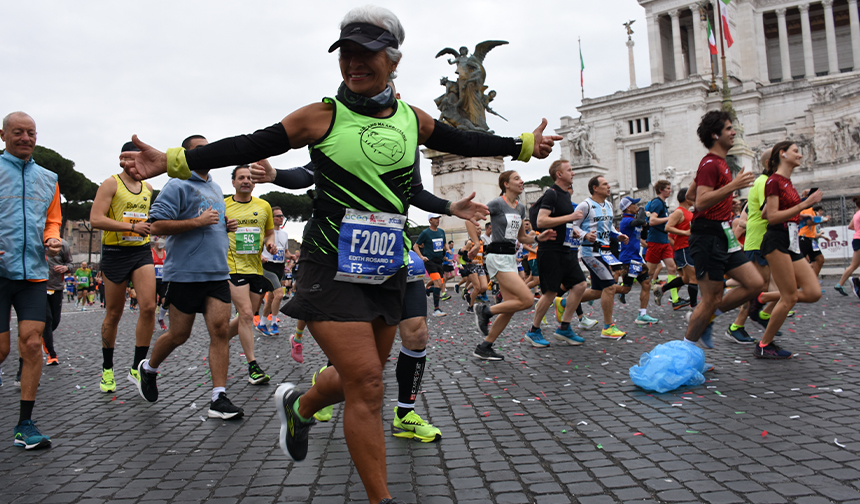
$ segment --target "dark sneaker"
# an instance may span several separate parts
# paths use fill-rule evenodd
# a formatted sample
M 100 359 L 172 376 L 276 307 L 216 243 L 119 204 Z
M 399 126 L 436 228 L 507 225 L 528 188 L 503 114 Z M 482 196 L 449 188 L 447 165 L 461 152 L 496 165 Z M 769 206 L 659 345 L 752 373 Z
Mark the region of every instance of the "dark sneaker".
M 233 419 L 239 419 L 243 417 L 244 413 L 243 409 L 234 405 L 227 397 L 225 392 L 220 392 L 217 400 L 210 403 L 210 407 L 208 411 L 208 418 Z
M 458 284 L 456 285 L 455 286 L 455 293 L 459 294 L 460 292 L 460 285 Z
M 270 378 L 260 367 L 257 363 L 252 364 L 254 365 L 249 365 L 249 376 L 248 380 L 250 384 L 257 385 L 263 384 L 269 382 Z
M 836 284 L 834 287 L 834 289 L 842 295 L 845 296 L 849 295 L 848 294 L 842 285 Z
M 475 311 L 476 323 L 478 328 L 482 335 L 487 336 L 489 332 L 488 326 L 490 319 L 492 315 L 488 306 L 484 304 L 480 304 L 475 307 Z
M 728 339 L 736 343 L 741 344 L 749 344 L 756 343 L 756 340 L 754 338 L 750 337 L 743 327 L 739 327 L 736 331 L 732 331 L 731 326 L 726 330 L 725 334 Z
M 137 388 L 140 396 L 149 402 L 156 402 L 158 399 L 158 391 L 156 381 L 157 377 L 157 373 L 150 373 L 144 370 L 143 365 L 149 362 L 149 359 L 144 359 L 139 364 L 137 370 L 140 379 L 137 383 Z
M 440 296 L 440 300 L 442 301 L 446 301 L 451 299 L 451 298 L 450 294 L 446 293 L 445 293 Z
M 626 298 L 624 293 L 621 293 L 619 296 L 619 300 L 622 304 L 626 304 Z
M 279 386 L 274 395 L 275 406 L 279 416 L 281 424 L 279 439 L 281 450 L 295 461 L 301 461 L 306 458 L 308 449 L 308 431 L 316 422 L 312 419 L 306 422 L 302 421 L 295 412 L 293 406 L 302 394 L 292 383 L 284 383 Z
M 852 283 L 853 291 L 854 292 L 856 297 L 860 298 L 860 280 L 856 277 L 855 277 L 851 279 Z
M 485 360 L 496 361 L 504 360 L 504 356 L 497 353 L 491 346 L 482 346 L 482 344 L 479 344 L 473 353 L 474 356 Z
M 788 359 L 792 357 L 792 353 L 781 348 L 772 342 L 763 348 L 759 345 L 756 345 L 753 353 L 756 358 L 765 359 Z
M 468 306 L 465 311 L 465 312 L 470 314 L 474 314 L 474 310 L 472 306 Z
M 26 420 L 18 424 L 14 429 L 14 445 L 23 447 L 27 450 L 46 448 L 51 446 L 50 436 L 42 435 L 36 426 L 34 421 L 30 420 Z
M 470 293 L 464 290 L 463 293 L 463 298 L 466 302 L 466 303 L 470 305 L 472 304 L 471 297 Z
M 680 299 L 676 302 L 672 302 L 672 306 L 673 310 L 678 310 L 686 307 L 690 305 L 690 301 L 682 298 L 678 298 Z

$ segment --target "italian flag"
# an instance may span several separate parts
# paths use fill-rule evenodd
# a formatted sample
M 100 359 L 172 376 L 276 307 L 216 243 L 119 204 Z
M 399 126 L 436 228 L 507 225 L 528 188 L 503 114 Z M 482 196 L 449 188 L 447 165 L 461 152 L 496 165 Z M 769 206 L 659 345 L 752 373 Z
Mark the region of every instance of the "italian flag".
M 581 50 L 581 45 L 579 49 L 580 54 L 581 72 L 581 87 L 584 87 L 584 62 Z
M 729 27 L 729 19 L 728 6 L 731 0 L 721 0 L 719 3 L 721 14 L 723 31 L 723 35 L 728 47 L 732 47 L 733 41 Z
M 715 55 L 719 54 L 718 53 L 714 33 L 711 27 L 710 21 L 708 20 L 707 28 L 708 42 L 710 54 Z

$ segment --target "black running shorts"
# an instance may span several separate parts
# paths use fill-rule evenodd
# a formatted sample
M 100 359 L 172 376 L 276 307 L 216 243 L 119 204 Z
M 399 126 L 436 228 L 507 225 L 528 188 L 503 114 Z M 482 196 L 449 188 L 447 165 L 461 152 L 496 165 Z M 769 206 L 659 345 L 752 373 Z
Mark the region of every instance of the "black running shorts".
M 263 275 L 251 274 L 230 274 L 230 283 L 235 286 L 240 287 L 247 285 L 250 287 L 250 293 L 257 294 L 262 294 L 271 290 L 267 287 L 270 285 Z
M 211 297 L 225 303 L 231 303 L 231 298 L 228 280 L 217 280 L 219 281 L 195 282 L 167 282 L 166 298 L 168 303 L 182 312 L 187 314 L 204 313 L 206 308 L 207 298 Z
M 102 250 L 102 259 L 100 265 L 101 270 L 105 278 L 116 284 L 124 283 L 130 280 L 132 272 L 141 267 L 148 265 L 153 265 L 152 253 L 150 246 L 140 246 L 114 247 L 104 246 Z
M 761 250 L 762 255 L 766 257 L 773 252 L 777 251 L 790 256 L 792 263 L 805 258 L 802 254 L 789 251 L 790 240 L 788 231 L 779 226 L 780 228 L 768 226 L 762 241 Z
M 812 247 L 816 240 L 811 238 L 800 236 L 799 241 L 800 254 L 805 257 L 812 262 L 816 260 L 818 256 L 822 255 L 821 251 L 817 247 L 817 243 L 815 247 Z
M 541 292 L 545 294 L 552 292 L 561 295 L 580 283 L 585 282 L 585 278 L 578 259 L 578 250 L 544 250 L 539 248 L 537 254 L 537 269 L 540 273 L 539 277 Z
M 0 277 L 0 333 L 10 332 L 11 308 L 14 307 L 18 320 L 27 320 L 45 323 L 47 304 L 47 297 L 46 282 L 31 282 L 27 280 L 11 280 Z
M 726 237 L 712 234 L 700 234 L 693 231 L 689 240 L 689 251 L 693 259 L 697 279 L 703 279 L 707 274 L 708 280 L 722 282 L 726 273 L 750 261 L 743 250 L 729 253 Z
M 407 282 L 403 303 L 401 317 L 401 321 L 419 317 L 427 317 L 427 301 L 423 283 L 422 281 Z

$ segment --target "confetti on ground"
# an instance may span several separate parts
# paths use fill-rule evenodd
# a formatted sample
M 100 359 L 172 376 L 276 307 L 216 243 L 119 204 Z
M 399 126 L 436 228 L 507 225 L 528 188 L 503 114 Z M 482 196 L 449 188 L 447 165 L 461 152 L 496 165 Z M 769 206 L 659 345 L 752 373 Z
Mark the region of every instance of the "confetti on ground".
M 597 447 L 597 449 L 603 449 L 602 445 L 600 444 L 598 444 Z
M 842 448 L 843 448 L 847 447 L 845 445 L 838 442 L 838 438 L 834 438 L 834 444 Z
M 580 421 L 577 425 L 577 426 L 580 425 L 587 425 L 589 424 L 585 421 Z
M 691 433 L 698 434 L 699 432 L 700 431 L 690 430 L 686 430 L 686 433 Z
M 768 433 L 765 429 L 765 431 L 762 431 L 761 436 L 764 437 L 768 435 Z

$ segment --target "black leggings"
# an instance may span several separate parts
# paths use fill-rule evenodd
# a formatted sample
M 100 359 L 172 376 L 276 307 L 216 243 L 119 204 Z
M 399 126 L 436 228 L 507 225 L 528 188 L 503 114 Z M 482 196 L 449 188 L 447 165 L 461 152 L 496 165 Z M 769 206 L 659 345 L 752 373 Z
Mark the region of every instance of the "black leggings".
M 56 330 L 60 323 L 63 298 L 64 294 L 62 290 L 58 290 L 48 295 L 46 309 L 46 320 L 42 338 L 45 346 L 48 351 L 50 356 L 56 358 L 56 353 L 53 344 L 53 331 Z

